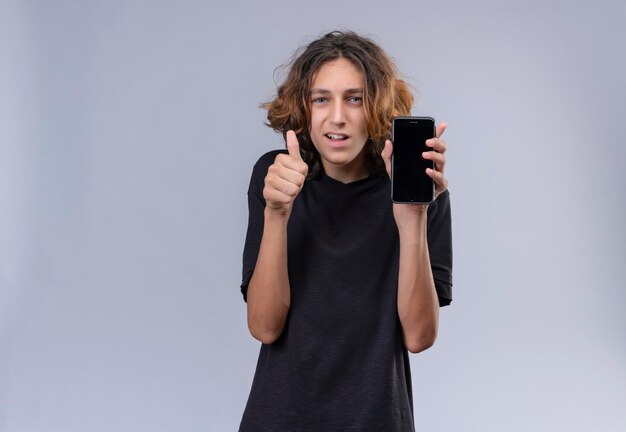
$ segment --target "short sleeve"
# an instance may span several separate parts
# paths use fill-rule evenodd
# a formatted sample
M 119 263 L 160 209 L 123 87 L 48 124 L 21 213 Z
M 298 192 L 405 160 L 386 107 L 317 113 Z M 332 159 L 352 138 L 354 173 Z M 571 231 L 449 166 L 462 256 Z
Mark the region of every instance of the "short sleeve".
M 452 265 L 453 261 L 452 238 L 451 219 L 450 198 L 449 191 L 447 190 L 440 194 L 437 198 L 429 207 L 428 212 L 427 235 L 431 265 L 434 280 L 439 300 L 440 306 L 446 306 L 450 304 L 452 300 Z
M 282 151 L 276 150 L 265 154 L 258 160 L 253 169 L 247 194 L 248 198 L 248 206 L 249 214 L 247 231 L 243 254 L 242 281 L 240 286 L 244 301 L 247 301 L 247 289 L 255 267 L 260 247 L 263 231 L 265 202 L 263 195 L 264 179 L 267 173 L 269 166 L 273 163 L 276 155 Z

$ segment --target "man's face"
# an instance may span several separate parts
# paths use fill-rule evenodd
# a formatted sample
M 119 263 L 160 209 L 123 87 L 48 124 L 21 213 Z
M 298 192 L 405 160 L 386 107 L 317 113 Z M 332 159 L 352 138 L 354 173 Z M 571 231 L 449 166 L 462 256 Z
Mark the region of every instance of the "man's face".
M 367 125 L 363 103 L 364 83 L 364 74 L 345 58 L 340 58 L 321 66 L 314 76 L 311 88 L 311 118 L 309 132 L 314 145 L 321 157 L 321 161 L 325 171 L 328 175 L 337 179 L 346 179 L 346 175 L 359 177 L 363 175 L 365 168 L 363 149 L 368 138 Z

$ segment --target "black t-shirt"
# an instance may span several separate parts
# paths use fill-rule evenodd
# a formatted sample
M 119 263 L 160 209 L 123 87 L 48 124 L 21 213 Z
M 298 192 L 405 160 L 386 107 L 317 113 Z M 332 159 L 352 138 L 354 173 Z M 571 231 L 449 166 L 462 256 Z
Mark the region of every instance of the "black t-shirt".
M 291 302 L 285 329 L 279 338 L 271 345 L 262 344 L 252 388 L 240 427 L 240 432 L 275 431 L 414 431 L 410 367 L 407 350 L 404 346 L 397 308 L 399 237 L 392 210 L 388 175 L 374 175 L 345 185 L 322 173 L 307 181 L 294 202 L 288 226 L 288 273 L 291 291 Z M 452 272 L 451 226 L 449 196 L 447 191 L 429 206 L 427 234 L 432 270 L 441 306 L 451 302 Z M 249 282 L 256 263 L 262 236 L 265 203 L 262 194 L 266 173 L 279 151 L 273 151 L 262 156 L 254 167 L 248 193 L 249 205 L 249 222 L 243 257 L 243 278 L 241 290 L 245 300 Z

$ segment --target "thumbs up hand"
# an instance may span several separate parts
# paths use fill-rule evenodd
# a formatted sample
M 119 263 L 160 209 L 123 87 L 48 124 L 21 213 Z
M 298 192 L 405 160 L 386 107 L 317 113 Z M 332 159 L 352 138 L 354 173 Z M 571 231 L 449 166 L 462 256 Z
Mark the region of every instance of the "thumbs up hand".
M 266 209 L 278 215 L 289 217 L 293 202 L 303 187 L 306 176 L 308 172 L 308 167 L 302 158 L 298 141 L 295 133 L 291 130 L 286 133 L 288 154 L 278 154 L 275 159 L 274 163 L 268 168 L 268 172 L 265 178 L 265 183 L 263 191 L 263 195 L 266 202 Z

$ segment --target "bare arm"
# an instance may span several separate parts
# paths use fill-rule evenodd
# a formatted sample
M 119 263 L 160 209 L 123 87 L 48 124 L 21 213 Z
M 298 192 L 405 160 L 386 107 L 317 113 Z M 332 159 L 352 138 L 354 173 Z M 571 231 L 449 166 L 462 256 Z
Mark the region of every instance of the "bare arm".
M 247 309 L 248 327 L 253 337 L 266 344 L 271 344 L 279 337 L 283 330 L 290 303 L 290 288 L 287 271 L 287 226 L 288 218 L 274 215 L 272 211 L 266 209 L 263 234 L 256 266 L 248 287 L 247 300 Z
M 274 164 L 269 167 L 264 186 L 263 195 L 266 202 L 264 213 L 264 227 L 258 256 L 254 272 L 248 286 L 247 299 L 247 317 L 249 330 L 253 337 L 266 344 L 271 344 L 280 336 L 283 331 L 290 305 L 290 289 L 287 266 L 287 226 L 294 200 L 302 188 L 308 169 L 301 157 L 297 140 L 294 132 L 288 131 L 287 136 L 288 155 L 280 154 L 276 157 Z
M 399 226 L 400 245 L 399 279 L 397 304 L 399 317 L 403 331 L 404 343 L 408 350 L 414 353 L 422 351 L 433 345 L 437 337 L 439 313 L 439 304 L 431 268 L 426 233 L 427 211 L 425 205 L 422 209 L 407 209 L 412 210 L 418 210 L 412 219 L 412 223 Z

